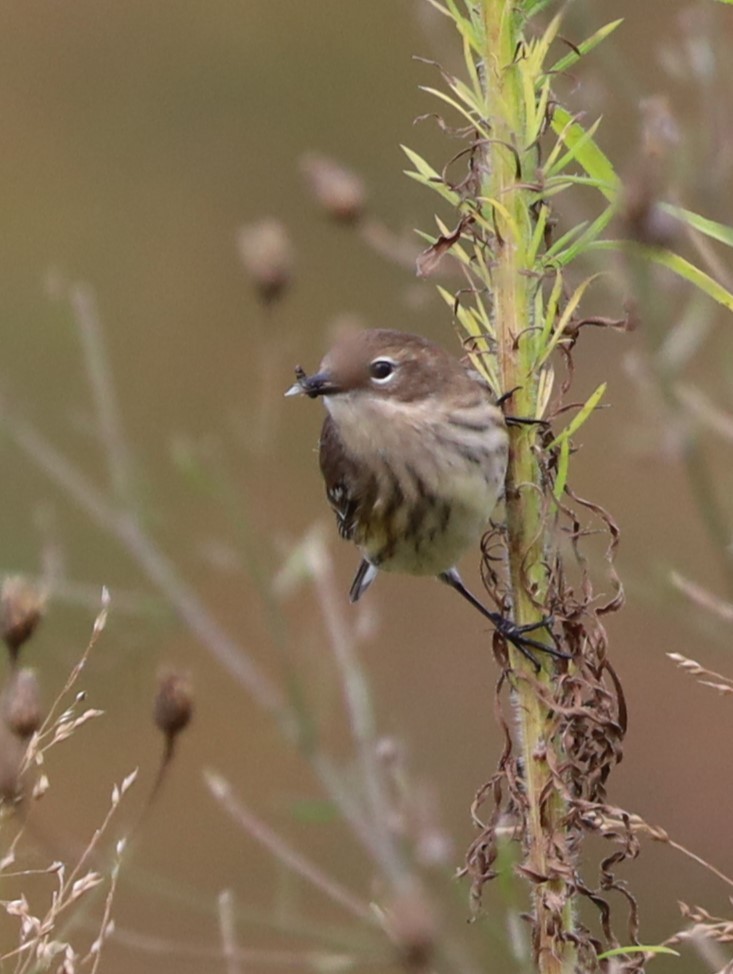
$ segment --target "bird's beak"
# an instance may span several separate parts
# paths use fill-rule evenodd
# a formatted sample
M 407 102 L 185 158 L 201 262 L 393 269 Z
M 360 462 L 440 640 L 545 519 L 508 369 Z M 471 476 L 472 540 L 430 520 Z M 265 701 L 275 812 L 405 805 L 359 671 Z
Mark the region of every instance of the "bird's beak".
M 319 396 L 335 394 L 339 389 L 328 372 L 322 371 L 309 376 L 298 366 L 295 371 L 297 381 L 283 394 L 287 397 L 299 395 L 306 395 L 311 398 L 315 398 Z

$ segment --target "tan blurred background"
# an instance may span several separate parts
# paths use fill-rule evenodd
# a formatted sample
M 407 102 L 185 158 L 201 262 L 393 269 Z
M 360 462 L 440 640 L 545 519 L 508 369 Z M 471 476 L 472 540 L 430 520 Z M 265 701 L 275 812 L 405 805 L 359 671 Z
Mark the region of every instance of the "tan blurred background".
M 330 224 L 306 191 L 298 159 L 311 150 L 332 154 L 365 176 L 371 215 L 410 244 L 412 227 L 431 228 L 435 200 L 403 175 L 402 141 L 422 151 L 439 167 L 458 148 L 429 123 L 413 128 L 413 117 L 437 108 L 416 86 L 436 82 L 434 70 L 411 59 L 414 53 L 453 65 L 452 37 L 427 4 L 374 0 L 367 4 L 298 0 L 164 4 L 26 0 L 0 10 L 0 275 L 0 389 L 6 407 L 30 419 L 98 485 L 106 482 L 77 328 L 65 293 L 69 283 L 82 280 L 94 288 L 149 530 L 214 614 L 277 682 L 284 671 L 262 594 L 293 544 L 317 523 L 325 526 L 344 603 L 356 555 L 338 542 L 323 499 L 314 453 L 321 417 L 319 403 L 281 400 L 295 364 L 316 365 L 334 327 L 345 320 L 417 331 L 457 348 L 448 315 L 431 286 L 377 253 L 356 232 Z M 82 681 L 90 704 L 107 713 L 49 756 L 50 793 L 32 814 L 61 858 L 69 844 L 86 840 L 105 813 L 112 784 L 139 764 L 142 774 L 110 838 L 125 831 L 152 780 L 161 744 L 149 719 L 156 670 L 168 660 L 193 670 L 197 714 L 165 789 L 129 856 L 113 909 L 119 935 L 106 947 L 105 973 L 222 971 L 215 901 L 221 888 L 235 892 L 241 945 L 286 948 L 301 942 L 261 923 L 298 907 L 309 923 L 336 924 L 331 908 L 293 881 L 223 815 L 202 784 L 202 768 L 222 770 L 256 811 L 340 878 L 368 891 L 369 869 L 340 824 L 307 821 L 301 810 L 320 796 L 312 777 L 266 716 L 172 614 L 133 560 L 3 437 L 0 513 L 3 570 L 37 573 L 52 559 L 60 580 L 46 622 L 28 651 L 50 701 L 86 643 L 102 583 L 112 590 L 111 619 Z M 602 331 L 586 335 L 578 361 L 577 398 L 608 378 L 610 406 L 585 426 L 571 476 L 576 488 L 609 508 L 624 531 L 619 564 L 629 594 L 626 610 L 610 622 L 613 659 L 625 685 L 631 715 L 624 762 L 611 779 L 610 796 L 731 873 L 733 704 L 676 671 L 664 652 L 677 651 L 733 674 L 730 633 L 700 616 L 667 583 L 673 568 L 729 597 L 657 396 L 638 379 L 639 363 L 664 321 L 651 340 L 641 307 L 641 326 L 633 335 Z M 426 581 L 384 577 L 369 595 L 369 636 L 362 645 L 382 731 L 403 742 L 416 776 L 434 789 L 458 865 L 473 834 L 467 806 L 493 768 L 501 746 L 490 708 L 496 671 L 483 625 L 448 592 Z M 639 143 L 641 97 L 664 94 L 680 129 L 669 176 L 682 201 L 724 221 L 733 219 L 730 191 L 709 170 L 718 136 L 733 129 L 733 114 L 714 115 L 722 101 L 715 73 L 696 90 L 679 67 L 685 43 L 697 28 L 682 12 L 707 11 L 715 45 L 697 50 L 704 64 L 733 41 L 733 13 L 721 4 L 628 0 L 572 10 L 563 32 L 576 42 L 609 17 L 625 16 L 625 24 L 564 88 L 573 106 L 604 117 L 601 142 L 622 171 L 633 171 Z M 677 899 L 726 912 L 728 889 L 666 848 L 649 846 L 623 873 L 641 901 L 644 942 L 653 943 L 677 929 Z M 282 604 L 283 641 L 337 754 L 343 725 L 319 609 L 307 584 Z M 238 227 L 274 215 L 289 228 L 296 256 L 293 288 L 270 314 L 263 314 L 236 252 Z M 705 303 L 698 312 L 711 334 L 687 371 L 723 408 L 732 406 L 733 319 Z M 606 261 L 615 276 L 597 287 L 586 310 L 617 317 L 631 286 L 619 265 Z M 730 447 L 712 439 L 705 447 L 732 524 Z M 661 307 L 682 309 L 686 292 L 659 278 Z M 659 972 L 706 969 L 689 954 L 683 962 L 660 959 Z M 14 923 L 1 923 L 4 950 L 13 944 Z M 94 936 L 94 909 L 78 937 Z M 478 923 L 471 937 L 494 936 Z

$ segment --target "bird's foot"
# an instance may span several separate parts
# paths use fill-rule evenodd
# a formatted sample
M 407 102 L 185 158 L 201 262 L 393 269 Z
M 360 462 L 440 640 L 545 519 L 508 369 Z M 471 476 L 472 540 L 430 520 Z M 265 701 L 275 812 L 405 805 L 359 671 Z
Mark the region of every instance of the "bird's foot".
M 492 621 L 497 631 L 506 641 L 510 643 L 527 659 L 531 662 L 539 673 L 541 666 L 533 651 L 546 653 L 556 659 L 570 660 L 571 656 L 557 648 L 557 639 L 552 629 L 554 620 L 550 615 L 534 623 L 519 625 L 498 613 L 492 613 Z M 543 642 L 528 635 L 539 630 L 545 630 L 549 635 L 552 641 L 552 645 Z
M 453 567 L 441 573 L 437 578 L 456 590 L 481 613 L 492 622 L 498 633 L 532 663 L 539 673 L 541 667 L 533 651 L 544 652 L 557 659 L 569 659 L 572 658 L 558 648 L 557 639 L 552 630 L 554 620 L 551 616 L 545 617 L 537 622 L 519 625 L 499 613 L 486 608 L 465 586 L 457 570 Z M 552 641 L 551 646 L 526 634 L 545 629 Z

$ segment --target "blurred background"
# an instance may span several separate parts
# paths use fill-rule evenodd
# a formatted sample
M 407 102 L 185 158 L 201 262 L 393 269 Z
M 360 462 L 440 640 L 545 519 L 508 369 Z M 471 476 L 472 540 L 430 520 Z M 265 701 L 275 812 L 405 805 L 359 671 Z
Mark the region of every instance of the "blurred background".
M 13 435 L 2 435 L 2 570 L 54 578 L 48 616 L 25 654 L 51 703 L 88 640 L 103 584 L 111 590 L 110 618 L 80 680 L 89 705 L 106 712 L 48 755 L 49 793 L 31 809 L 25 846 L 33 864 L 64 858 L 89 838 L 107 812 L 112 786 L 137 766 L 141 772 L 103 843 L 106 850 L 136 821 L 163 751 L 150 714 L 160 664 L 191 671 L 197 711 L 163 788 L 128 852 L 112 908 L 116 926 L 100 966 L 106 973 L 225 971 L 216 896 L 231 889 L 240 948 L 282 950 L 281 965 L 298 967 L 314 944 L 349 945 L 348 918 L 289 872 L 229 818 L 203 782 L 205 768 L 223 774 L 254 813 L 338 879 L 369 897 L 371 868 L 346 828 L 330 813 L 311 769 L 272 718 L 213 652 L 205 629 L 214 619 L 275 686 L 295 681 L 330 753 L 348 759 L 341 694 L 317 591 L 290 557 L 306 535 L 324 539 L 327 587 L 355 634 L 374 698 L 379 730 L 399 752 L 448 866 L 459 866 L 472 837 L 469 802 L 494 769 L 502 744 L 491 710 L 497 671 L 484 625 L 447 590 L 421 579 L 381 578 L 358 613 L 346 603 L 357 552 L 339 542 L 323 497 L 315 451 L 322 416 L 320 403 L 282 399 L 297 363 L 313 370 L 338 327 L 351 324 L 416 331 L 459 351 L 449 312 L 412 266 L 420 245 L 413 228 L 434 228 L 435 198 L 403 175 L 405 142 L 440 167 L 460 148 L 433 123 L 412 121 L 437 106 L 417 85 L 438 83 L 436 69 L 413 59 L 416 54 L 460 70 L 450 26 L 424 1 L 325 4 L 314 0 L 159 4 L 29 0 L 0 10 L 0 204 L 4 223 L 0 246 L 0 394 L 12 428 L 29 424 L 109 498 L 109 475 L 82 338 L 84 313 L 98 319 L 111 383 L 119 402 L 133 472 L 129 483 L 160 564 L 173 571 L 181 603 L 206 609 L 199 637 L 176 615 L 149 568 L 44 471 Z M 624 760 L 610 780 L 609 797 L 731 873 L 733 707 L 729 699 L 695 683 L 664 655 L 676 651 L 732 675 L 731 626 L 699 610 L 669 580 L 674 570 L 727 600 L 733 598 L 731 425 L 715 430 L 680 405 L 679 387 L 704 392 L 707 414 L 733 411 L 733 322 L 728 314 L 661 273 L 644 279 L 610 256 L 591 270 L 608 271 L 585 299 L 585 313 L 620 319 L 632 307 L 635 331 L 589 329 L 580 345 L 574 399 L 583 400 L 605 379 L 608 405 L 584 427 L 570 477 L 576 490 L 609 509 L 623 530 L 618 563 L 629 601 L 609 623 L 612 658 L 626 690 L 631 720 Z M 722 221 L 731 221 L 733 11 L 718 2 L 619 1 L 570 9 L 561 33 L 575 43 L 612 17 L 626 22 L 558 91 L 573 110 L 604 117 L 600 143 L 631 181 L 648 155 L 650 119 L 663 122 L 655 170 L 660 195 Z M 640 901 L 643 942 L 656 943 L 680 927 L 678 899 L 726 915 L 730 888 L 667 847 L 648 844 L 622 874 Z M 303 177 L 303 156 L 331 156 L 361 175 L 367 196 L 365 219 L 351 225 L 328 218 Z M 242 261 L 242 229 L 267 217 L 281 221 L 291 248 L 280 298 L 264 306 Z M 469 941 L 491 945 L 504 923 L 488 892 L 488 919 L 463 930 Z M 80 946 L 96 936 L 103 897 L 75 919 Z M 691 952 L 654 962 L 660 972 L 709 969 Z M 589 202 L 564 197 L 562 221 L 580 218 Z M 0 922 L 3 952 L 16 944 L 17 919 Z M 467 887 L 453 888 L 458 914 L 467 915 Z M 478 585 L 478 553 L 462 567 Z

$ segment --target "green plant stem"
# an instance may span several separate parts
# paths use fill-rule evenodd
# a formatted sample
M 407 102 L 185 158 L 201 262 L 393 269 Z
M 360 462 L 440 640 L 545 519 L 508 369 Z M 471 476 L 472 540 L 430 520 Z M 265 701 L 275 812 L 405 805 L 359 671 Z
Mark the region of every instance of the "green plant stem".
M 533 227 L 529 195 L 519 184 L 531 183 L 535 152 L 527 133 L 521 75 L 522 59 L 517 54 L 523 24 L 512 0 L 483 0 L 485 116 L 490 124 L 491 140 L 487 146 L 482 190 L 486 219 L 494 223 L 496 242 L 489 271 L 493 297 L 493 313 L 503 390 L 517 389 L 511 404 L 518 416 L 535 416 L 538 402 L 538 374 L 534 368 L 533 296 L 538 285 L 529 254 Z M 568 884 L 551 865 L 559 851 L 561 860 L 568 861 L 558 844 L 566 845 L 562 827 L 564 802 L 555 785 L 546 753 L 555 746 L 552 715 L 533 690 L 534 673 L 531 664 L 511 649 L 511 663 L 517 675 L 515 683 L 519 729 L 526 788 L 525 869 L 530 877 L 547 877 L 536 884 L 534 952 L 540 974 L 559 974 L 574 970 L 574 950 L 568 936 L 573 929 Z M 522 625 L 541 621 L 547 589 L 544 552 L 547 529 L 539 467 L 533 450 L 534 428 L 512 428 L 506 499 L 510 573 L 515 620 Z M 536 678 L 549 684 L 551 675 L 545 668 Z

